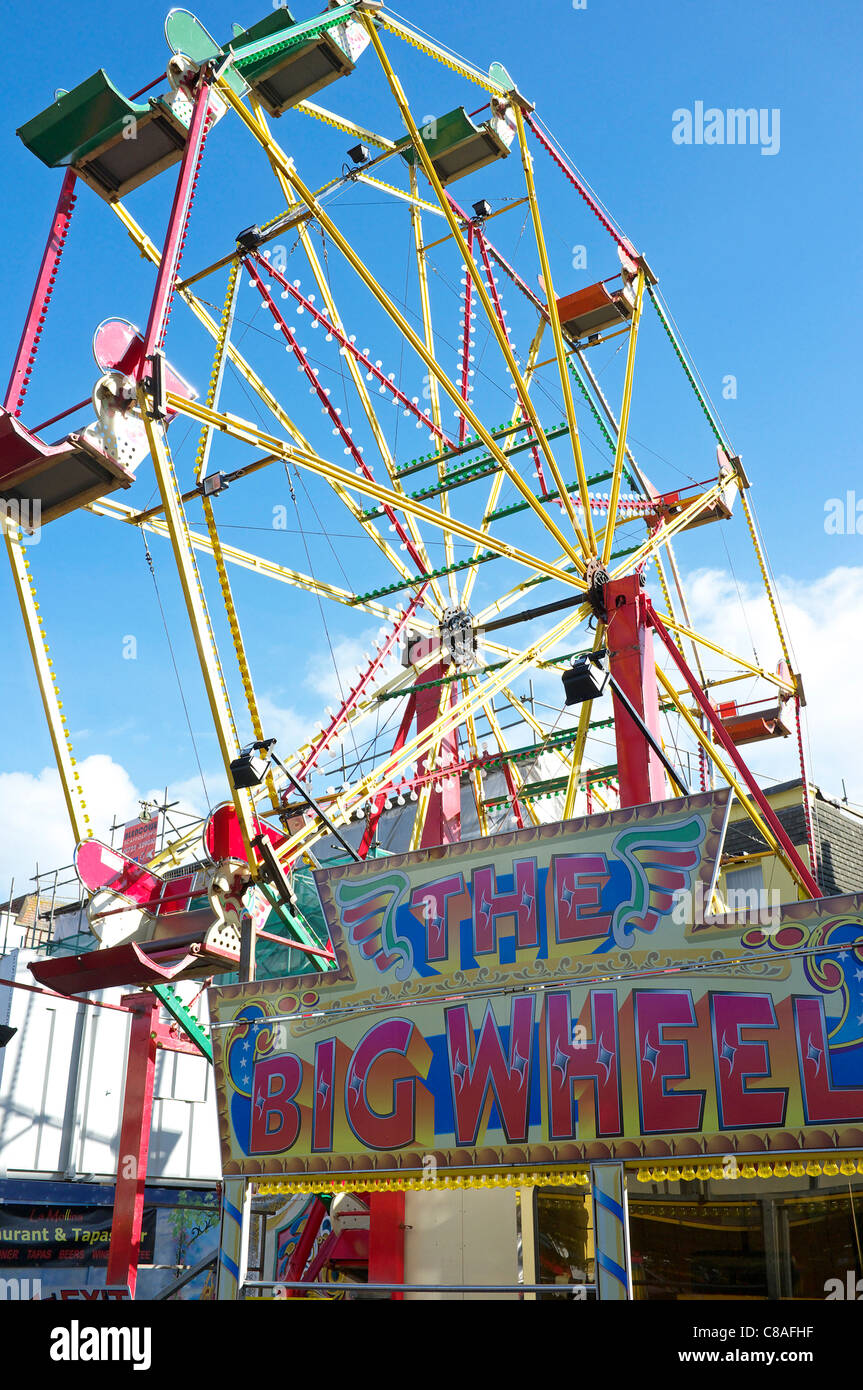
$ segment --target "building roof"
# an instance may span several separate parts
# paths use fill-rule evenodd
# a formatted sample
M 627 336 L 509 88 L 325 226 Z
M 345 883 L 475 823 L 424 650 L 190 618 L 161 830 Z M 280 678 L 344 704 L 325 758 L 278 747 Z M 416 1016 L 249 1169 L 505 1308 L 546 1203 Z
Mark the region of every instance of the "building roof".
M 818 862 L 816 878 L 824 894 L 828 896 L 863 890 L 863 815 L 844 804 L 827 797 L 814 785 L 810 784 L 810 808 Z M 724 845 L 724 854 L 731 857 L 768 852 L 768 846 L 754 824 L 747 817 L 729 822 Z M 777 818 L 794 846 L 806 850 L 807 836 L 802 793 L 798 803 L 776 808 Z M 799 778 L 775 785 L 765 792 L 768 800 L 789 791 L 803 788 L 803 781 Z

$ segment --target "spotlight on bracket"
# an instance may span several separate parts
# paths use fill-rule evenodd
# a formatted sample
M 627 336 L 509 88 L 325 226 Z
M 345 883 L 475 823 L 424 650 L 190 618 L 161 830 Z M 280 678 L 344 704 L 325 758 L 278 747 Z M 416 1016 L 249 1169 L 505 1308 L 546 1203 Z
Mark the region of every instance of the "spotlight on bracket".
M 350 857 L 356 861 L 360 860 L 359 854 L 345 839 L 308 790 L 285 765 L 272 750 L 277 740 L 272 738 L 254 742 L 243 749 L 237 758 L 231 761 L 230 770 L 234 785 L 238 790 L 249 789 L 260 785 L 269 770 L 271 762 L 282 772 L 288 781 L 310 807 Z M 266 858 L 268 851 L 262 844 L 262 852 Z
M 361 143 L 348 150 L 348 158 L 356 165 L 361 165 L 367 162 L 370 158 L 370 149 L 364 144 Z
M 483 199 L 473 204 L 474 213 L 476 218 L 486 218 L 491 215 L 492 211 L 491 205 L 487 200 Z
M 610 674 L 605 663 L 606 654 L 603 650 L 580 656 L 574 659 L 571 666 L 562 674 L 566 705 L 576 705 L 599 697 L 603 692 L 610 678 Z
M 11 1027 L 7 1025 L 0 1025 L 0 1048 L 5 1047 L 17 1032 L 17 1028 Z
M 204 478 L 202 482 L 202 489 L 204 497 L 210 497 L 215 496 L 222 492 L 227 490 L 229 486 L 225 473 L 221 471 L 215 471 Z
M 245 229 L 238 234 L 236 238 L 236 242 L 239 249 L 247 254 L 254 251 L 267 239 L 266 236 L 256 224 Z
M 236 789 L 247 789 L 260 785 L 267 773 L 271 761 L 270 750 L 277 740 L 271 739 L 258 741 L 243 749 L 238 757 L 230 762 L 231 775 Z M 255 756 L 260 753 L 264 756 Z

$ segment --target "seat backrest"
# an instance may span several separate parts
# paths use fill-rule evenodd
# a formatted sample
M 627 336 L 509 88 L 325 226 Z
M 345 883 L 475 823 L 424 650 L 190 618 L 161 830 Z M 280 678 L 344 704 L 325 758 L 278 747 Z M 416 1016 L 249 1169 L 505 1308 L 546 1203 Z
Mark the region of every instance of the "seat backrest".
M 460 107 L 419 127 L 419 131 L 429 155 L 433 159 L 470 137 L 481 133 L 481 127 L 477 127 L 467 113 L 464 107 Z M 409 164 L 413 165 L 418 157 L 409 136 L 398 141 L 396 147 Z
M 260 39 L 293 27 L 297 22 L 288 8 L 281 6 L 249 28 L 235 33 L 230 42 L 231 49 L 237 50 Z
M 197 65 L 223 58 L 228 46 L 222 49 L 193 13 L 181 8 L 174 8 L 168 14 L 165 21 L 165 35 L 168 45 L 175 54 L 183 54 Z M 247 86 L 234 67 L 230 67 L 225 74 L 225 81 L 237 95 L 242 97 L 246 94 Z
M 73 90 L 62 94 L 52 105 L 16 131 L 24 144 L 44 163 L 50 167 L 66 166 L 75 163 L 115 134 L 123 134 L 124 122 L 141 119 L 149 114 L 149 105 L 134 103 L 123 96 L 110 80 L 103 68 Z

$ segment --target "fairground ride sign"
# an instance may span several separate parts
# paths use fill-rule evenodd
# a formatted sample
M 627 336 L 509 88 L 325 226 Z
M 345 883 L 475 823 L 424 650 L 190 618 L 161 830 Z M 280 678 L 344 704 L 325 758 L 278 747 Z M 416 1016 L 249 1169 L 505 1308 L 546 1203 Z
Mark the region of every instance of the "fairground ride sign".
M 442 1170 L 578 1163 L 602 1159 L 863 1148 L 863 894 L 713 918 L 699 908 L 710 901 L 728 808 L 725 793 L 700 795 L 376 861 L 322 869 L 315 874 L 339 966 L 333 972 L 210 989 L 224 1176 L 366 1174 L 421 1168 L 430 1155 Z

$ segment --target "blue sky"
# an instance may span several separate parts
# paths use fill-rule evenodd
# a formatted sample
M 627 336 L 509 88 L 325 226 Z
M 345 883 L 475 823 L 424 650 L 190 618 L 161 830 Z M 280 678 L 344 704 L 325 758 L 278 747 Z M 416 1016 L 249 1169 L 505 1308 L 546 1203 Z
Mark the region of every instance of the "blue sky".
M 863 768 L 857 748 L 855 620 L 863 617 L 863 539 L 825 532 L 825 505 L 861 484 L 853 408 L 861 362 L 853 303 L 855 231 L 860 224 L 859 10 L 854 4 L 692 3 L 668 0 L 647 10 L 632 0 L 515 4 L 428 7 L 402 0 L 399 12 L 478 64 L 501 61 L 650 264 L 745 466 L 806 684 L 816 780 L 863 803 Z M 166 542 L 151 537 L 150 546 L 196 746 L 192 742 L 140 536 L 113 522 L 77 515 L 46 527 L 32 563 L 78 757 L 89 764 L 99 809 L 130 815 L 137 797 L 168 783 L 201 808 L 200 759 L 210 802 L 222 799 L 218 761 Z M 107 23 L 105 8 L 86 1 L 78 6 L 18 7 L 7 20 L 7 40 L 27 83 L 7 77 L 0 145 L 9 187 L 0 231 L 6 362 L 10 365 L 61 177 L 37 161 L 14 135 L 16 127 L 103 65 L 121 90 L 133 91 L 155 77 L 166 58 L 162 6 L 142 3 Z M 24 418 L 32 426 L 88 392 L 96 378 L 88 343 L 99 319 L 113 313 L 144 322 L 151 278 L 96 195 L 83 187 Z M 239 572 L 235 590 L 260 696 L 283 751 L 338 694 L 336 669 L 359 658 L 379 623 L 333 604 L 326 607 Z M 0 873 L 8 875 L 14 860 L 63 854 L 66 841 L 49 766 L 51 757 L 8 575 L 0 571 L 5 634 L 1 712 L 8 736 L 0 764 Z M 233 488 L 221 514 L 226 540 L 360 590 L 385 582 L 385 570 L 318 484 L 306 478 L 286 534 L 272 534 L 272 506 L 293 508 L 284 471 Z M 645 327 L 631 425 L 632 448 L 662 489 L 711 475 L 713 442 L 654 321 Z M 726 534 L 708 527 L 678 551 L 703 629 L 731 646 L 753 642 L 766 663 L 776 661 L 744 527 L 738 517 Z M 239 228 L 275 215 L 283 206 L 259 155 L 227 117 L 211 135 L 184 265 L 191 270 L 227 250 Z M 561 293 L 617 271 L 614 246 L 538 150 L 537 173 L 556 289 Z M 410 282 L 408 218 L 351 190 L 333 213 L 395 296 Z M 779 147 L 675 144 L 673 114 L 697 105 L 769 111 Z M 417 116 L 483 103 L 475 89 L 391 39 L 387 42 Z M 315 99 L 395 137 L 400 121 L 368 53 L 352 75 Z M 315 187 L 340 169 L 348 139 L 288 113 L 273 130 Z M 308 411 L 246 283 L 238 312 L 245 346 L 291 410 Z M 392 369 L 404 365 L 393 331 L 342 271 L 333 252 L 332 271 L 343 314 Z M 167 343 L 168 355 L 204 394 L 211 345 L 177 305 Z M 464 204 L 482 195 L 501 203 L 521 193 L 520 169 L 513 158 L 452 188 Z M 158 241 L 164 228 L 174 179 L 170 171 L 130 197 L 128 206 Z M 480 339 L 476 402 L 489 424 L 506 418 L 506 395 L 495 375 L 494 351 Z M 211 1 L 199 16 L 219 40 L 266 13 L 263 3 Z M 536 282 L 529 228 L 517 211 L 492 224 L 501 247 Z M 182 420 L 171 429 L 181 479 L 189 486 L 195 439 Z M 400 460 L 430 447 L 408 420 L 390 439 Z M 454 367 L 458 297 L 440 322 L 442 363 Z M 752 763 L 767 775 L 794 775 L 793 758 L 783 747 L 784 762 L 761 750 Z M 144 463 L 129 502 L 146 507 L 153 494 L 152 467 Z M 511 297 L 513 331 L 524 354 L 529 321 Z M 482 571 L 475 608 L 507 585 Z M 552 380 L 541 404 L 545 423 L 561 418 Z M 250 405 L 235 384 L 225 389 L 228 408 L 249 415 Z M 587 466 L 595 466 L 603 444 L 585 422 Z M 602 363 L 616 408 L 622 362 Z M 249 456 L 222 444 L 214 455 L 230 468 Z M 587 246 L 588 272 L 571 268 L 575 245 Z M 121 659 L 129 635 L 137 641 L 137 660 Z M 737 398 L 723 400 L 723 381 L 736 377 Z M 293 12 L 304 19 L 315 7 L 299 0 Z M 476 504 L 465 498 L 464 519 L 476 519 Z

